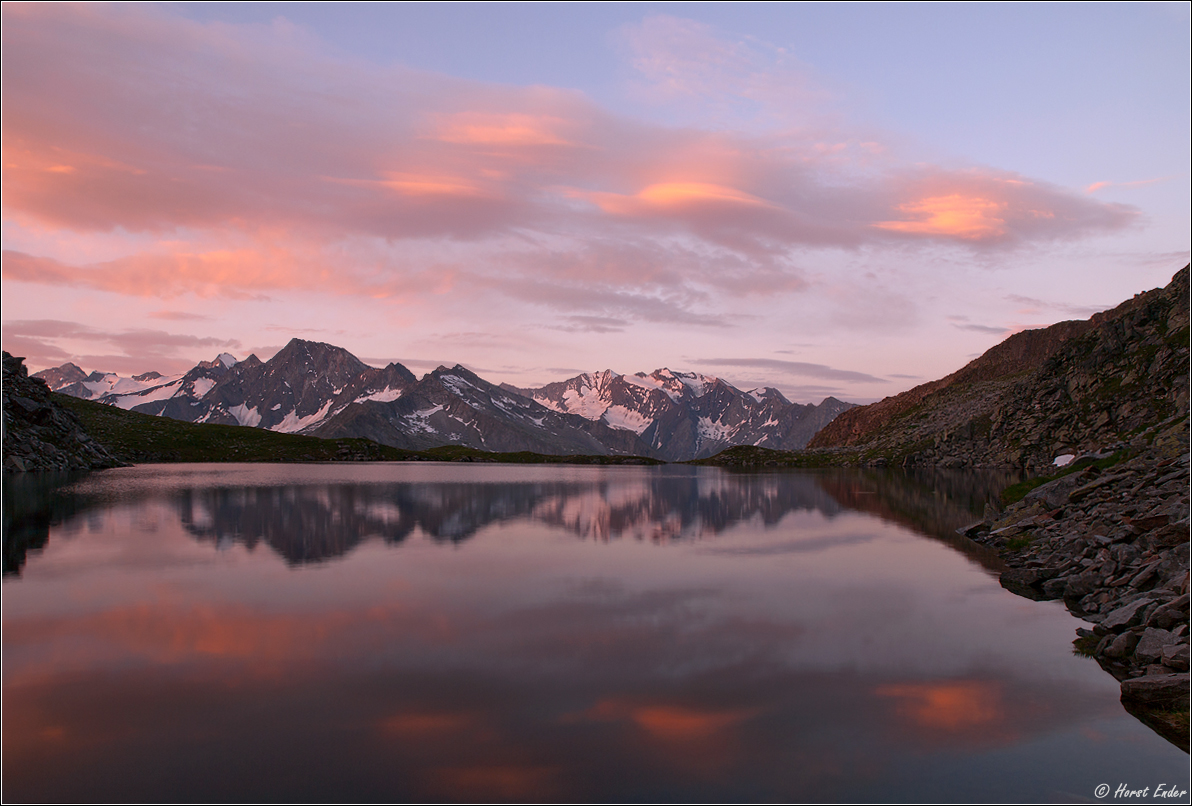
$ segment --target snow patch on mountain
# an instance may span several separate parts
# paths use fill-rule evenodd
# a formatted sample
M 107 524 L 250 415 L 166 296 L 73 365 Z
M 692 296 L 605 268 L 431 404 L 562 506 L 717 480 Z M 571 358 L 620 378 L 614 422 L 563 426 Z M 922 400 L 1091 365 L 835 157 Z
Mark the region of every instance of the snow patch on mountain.
M 705 395 L 718 379 L 693 373 L 678 373 L 674 376 L 692 392 L 693 396 L 698 397 Z
M 177 394 L 178 390 L 177 386 L 178 382 L 176 382 L 156 387 L 140 393 L 107 396 L 101 402 L 110 403 L 122 409 L 129 410 L 142 404 L 171 398 Z
M 84 381 L 80 384 L 89 391 L 93 397 L 109 393 L 120 378 L 113 374 L 108 375 L 97 381 Z
M 493 395 L 490 400 L 494 405 L 506 413 L 524 419 L 531 419 L 525 410 L 528 402 L 523 398 L 512 398 Z
M 256 427 L 261 422 L 261 416 L 256 407 L 248 408 L 244 403 L 233 407 L 228 410 L 241 426 Z
M 623 376 L 627 381 L 634 382 L 638 385 L 648 389 L 660 389 L 671 398 L 671 400 L 677 403 L 681 402 L 682 398 L 682 394 L 679 390 L 667 385 L 666 381 L 644 373 L 639 373 L 635 376 Z
M 228 353 L 222 353 L 217 356 L 216 360 L 221 363 L 227 368 L 230 368 L 239 362 L 235 357 Z
M 565 408 L 555 401 L 544 396 L 533 396 L 533 400 L 546 408 L 559 413 L 567 413 Z
M 697 424 L 697 428 L 701 441 L 708 442 L 717 441 L 727 441 L 737 429 L 735 427 L 727 425 L 718 420 L 714 421 L 708 417 L 700 417 Z
M 312 414 L 302 417 L 297 416 L 295 411 L 290 411 L 280 422 L 269 429 L 274 431 L 286 433 L 293 433 L 301 431 L 314 425 L 325 419 L 334 403 L 333 399 L 327 401 L 319 410 Z M 233 415 L 239 417 L 233 408 Z M 261 419 L 258 415 L 257 422 Z
M 579 390 L 569 389 L 563 394 L 563 406 L 566 412 L 579 415 L 591 420 L 598 420 L 609 407 L 609 402 L 603 399 L 599 392 L 584 384 Z
M 415 411 L 403 417 L 412 431 L 420 431 L 424 433 L 437 433 L 436 429 L 431 426 L 428 421 L 432 415 L 444 409 L 444 405 L 437 405 L 431 408 Z
M 215 386 L 216 382 L 214 379 L 206 378 L 199 378 L 194 380 L 192 384 L 193 390 L 193 396 L 196 398 L 202 398 Z
M 463 378 L 456 375 L 446 374 L 439 377 L 441 383 L 458 396 L 465 397 L 469 394 L 468 390 L 475 389 L 474 385 L 470 383 Z
M 623 406 L 615 405 L 607 408 L 603 413 L 603 420 L 609 427 L 636 432 L 639 436 L 652 424 L 653 420 Z
M 648 376 L 644 373 L 639 373 L 635 375 L 625 375 L 619 376 L 626 382 L 648 390 L 652 390 L 660 388 L 660 384 L 656 381 Z
M 366 401 L 391 402 L 401 397 L 403 393 L 403 389 L 393 388 L 386 388 L 386 389 L 357 397 L 354 402 L 360 403 Z

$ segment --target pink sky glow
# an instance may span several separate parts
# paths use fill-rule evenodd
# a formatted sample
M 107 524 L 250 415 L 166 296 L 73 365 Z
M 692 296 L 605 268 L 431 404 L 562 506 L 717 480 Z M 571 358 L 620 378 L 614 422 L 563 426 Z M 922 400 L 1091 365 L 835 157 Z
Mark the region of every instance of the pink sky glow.
M 886 124 L 823 69 L 791 58 L 785 47 L 693 19 L 640 13 L 603 34 L 623 76 L 621 101 L 596 88 L 490 80 L 352 52 L 278 9 L 265 23 L 188 18 L 184 7 L 3 5 L 3 345 L 36 370 L 71 360 L 89 371 L 178 371 L 223 350 L 267 358 L 293 336 L 335 343 L 373 364 L 398 359 L 419 374 L 441 363 L 463 363 L 491 380 L 534 386 L 586 370 L 647 371 L 663 366 L 718 375 L 740 386 L 773 385 L 803 403 L 831 394 L 863 403 L 947 373 L 1016 330 L 1089 314 L 1165 281 L 1188 260 L 1187 96 L 1173 99 L 1184 128 L 1151 150 L 1169 149 L 1162 177 L 1133 175 L 1137 164 L 1096 161 L 1040 173 L 1028 157 L 991 163 L 983 153 L 962 155 L 903 122 Z M 1009 110 L 1006 132 L 1028 153 L 1032 135 Z

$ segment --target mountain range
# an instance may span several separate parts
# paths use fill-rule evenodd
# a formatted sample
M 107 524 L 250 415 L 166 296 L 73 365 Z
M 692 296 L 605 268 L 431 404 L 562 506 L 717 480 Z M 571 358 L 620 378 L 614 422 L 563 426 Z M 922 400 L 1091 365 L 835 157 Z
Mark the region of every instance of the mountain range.
M 446 445 L 461 445 L 489 451 L 529 451 L 548 454 L 639 455 L 671 461 L 704 458 L 736 444 L 787 450 L 802 449 L 816 432 L 852 405 L 829 397 L 817 406 L 792 403 L 773 387 L 742 392 L 718 377 L 660 369 L 648 374 L 622 375 L 609 370 L 584 374 L 536 389 L 493 384 L 461 366 L 440 367 L 420 379 L 399 363 L 373 368 L 338 346 L 295 338 L 267 362 L 252 355 L 240 362 L 226 352 L 174 377 L 148 372 L 130 377 L 86 371 L 70 363 L 34 374 L 55 391 L 133 411 L 191 422 L 240 425 L 328 438 L 361 437 L 392 447 L 419 450 Z

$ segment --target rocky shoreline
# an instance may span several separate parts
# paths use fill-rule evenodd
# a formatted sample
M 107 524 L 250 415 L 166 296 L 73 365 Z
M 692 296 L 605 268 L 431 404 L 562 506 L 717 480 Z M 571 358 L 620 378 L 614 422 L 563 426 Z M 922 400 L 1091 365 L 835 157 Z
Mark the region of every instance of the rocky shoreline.
M 1092 657 L 1121 683 L 1123 705 L 1133 714 L 1187 752 L 1189 748 L 1189 484 L 1188 419 L 1186 415 L 1149 429 L 1126 444 L 1113 445 L 1086 460 L 1111 455 L 1128 457 L 1102 470 L 1094 464 L 1038 486 L 1003 511 L 988 507 L 983 521 L 958 530 L 975 541 L 997 549 L 1009 568 L 1001 575 L 1001 585 L 1012 592 L 1036 600 L 1062 599 L 1070 612 L 1091 625 L 1077 630 L 1075 652 Z
M 115 467 L 124 464 L 89 435 L 76 415 L 57 404 L 44 381 L 29 377 L 22 358 L 12 356 L 5 351 L 3 355 L 3 468 L 5 472 L 83 470 Z

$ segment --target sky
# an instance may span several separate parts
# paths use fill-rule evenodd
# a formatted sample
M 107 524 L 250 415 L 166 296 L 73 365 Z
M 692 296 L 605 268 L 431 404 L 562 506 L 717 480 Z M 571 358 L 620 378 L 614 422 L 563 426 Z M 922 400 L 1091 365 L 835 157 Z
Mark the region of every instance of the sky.
M 293 337 L 335 343 L 375 366 L 397 360 L 418 374 L 460 363 L 489 380 L 530 387 L 601 369 L 630 373 L 666 367 L 718 376 L 743 389 L 772 385 L 797 402 L 876 400 L 950 373 L 1016 331 L 1089 316 L 1168 281 L 1189 259 L 1191 219 L 1189 4 L 566 4 L 243 4 L 81 5 L 3 4 L 3 345 L 36 370 L 72 361 L 87 371 L 176 373 L 223 352 L 267 359 Z

